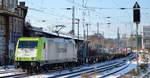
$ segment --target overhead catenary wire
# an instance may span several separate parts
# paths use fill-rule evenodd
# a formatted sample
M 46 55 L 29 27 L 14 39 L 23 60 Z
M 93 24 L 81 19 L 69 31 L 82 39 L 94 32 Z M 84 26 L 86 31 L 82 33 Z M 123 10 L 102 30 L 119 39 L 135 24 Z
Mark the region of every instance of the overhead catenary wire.
M 86 12 L 90 10 L 90 12 L 94 12 L 96 14 L 101 18 L 103 15 L 108 16 L 108 14 L 102 13 L 101 14 L 99 10 L 131 10 L 134 8 L 126 8 L 128 7 L 124 8 L 121 8 L 120 5 L 119 5 L 115 2 L 114 1 L 114 0 L 112 1 L 114 2 L 116 6 L 120 6 L 116 8 L 108 8 L 98 7 L 94 7 L 86 6 L 82 7 L 82 4 L 77 2 L 71 2 L 74 0 L 67 0 L 65 1 L 70 1 L 70 3 L 72 3 L 80 7 L 81 7 L 83 8 L 78 8 L 78 7 L 75 9 L 81 10 L 85 10 Z M 49 10 L 63 10 L 66 8 L 49 8 L 47 9 L 46 7 L 46 9 L 42 7 L 43 8 L 34 9 L 36 8 L 30 8 L 30 10 L 33 10 L 39 12 L 44 13 L 44 15 L 48 15 L 58 17 L 59 18 L 60 17 L 64 19 L 68 19 L 71 20 L 71 17 L 67 16 L 66 15 L 66 14 L 63 15 L 62 13 L 61 15 L 59 14 L 51 13 Z M 143 9 L 150 9 L 148 8 L 140 8 Z M 117 18 L 113 16 L 113 19 Z M 47 12 L 46 13 L 45 10 L 48 10 Z M 119 20 L 120 22 L 122 21 L 120 20 Z M 124 22 L 123 20 L 122 24 Z M 84 1 L 86 2 L 87 0 Z M 44 12 L 42 12 L 43 10 Z M 87 18 L 86 16 L 85 18 Z M 86 4 L 87 6 L 87 3 Z M 92 16 L 93 18 L 93 15 Z M 122 16 L 121 17 L 122 19 Z
M 89 7 L 85 6 L 83 5 L 85 4 L 83 4 L 82 7 L 89 10 Z M 90 6 L 90 10 L 91 8 L 93 12 L 94 11 L 95 12 L 95 7 L 94 9 L 93 11 L 93 7 L 92 9 Z M 104 8 L 107 9 L 111 9 L 109 8 Z M 78 4 L 79 5 L 81 6 L 82 5 Z M 84 3 L 84 0 L 83 1 L 83 3 Z M 77 4 L 76 2 L 75 4 Z M 119 7 L 118 9 L 120 9 Z M 72 3 L 73 3 L 73 2 L 72 1 Z M 114 8 L 113 7 L 113 9 L 114 9 Z M 116 8 L 115 7 L 115 9 L 116 9 Z M 96 13 L 97 13 L 98 12 L 96 12 Z M 85 15 L 85 14 L 84 13 L 84 15 Z M 85 32 L 84 31 L 84 33 L 85 33 Z
M 57 10 L 55 9 L 61 10 L 65 10 L 67 8 L 48 8 L 50 9 L 45 8 L 42 6 L 38 6 L 43 8 L 40 8 L 28 7 L 29 11 L 31 10 L 32 11 L 39 12 L 43 14 L 43 15 L 47 15 L 52 16 L 59 17 L 70 20 L 73 18 L 67 16 L 53 13 L 50 12 L 52 11 L 47 12 L 45 12 L 49 10 L 49 9 L 53 10 Z M 32 1 L 28 0 L 24 0 L 25 2 L 29 4 L 34 5 L 34 3 Z M 40 1 L 43 3 L 44 3 L 43 0 Z M 28 15 L 28 18 L 32 16 Z M 46 9 L 46 11 L 45 10 Z
M 43 10 L 41 10 L 33 8 L 29 8 L 29 9 L 34 11 L 43 13 L 45 16 L 45 14 L 49 16 L 52 16 L 64 18 L 70 20 L 73 18 L 69 17 L 68 17 L 64 15 L 60 15 L 48 12 L 46 12 Z M 30 17 L 29 15 L 28 17 Z
M 82 6 L 84 5 L 82 5 L 78 3 L 72 2 L 70 0 L 66 0 L 69 1 L 71 3 L 75 4 L 80 7 L 82 7 L 85 9 L 87 9 L 96 13 L 98 14 L 100 13 L 95 10 L 103 10 L 101 9 L 106 10 L 114 10 L 112 9 L 117 10 L 115 9 L 122 10 L 132 10 L 134 8 L 107 8 L 95 7 L 88 7 L 90 6 L 86 7 L 88 6 L 84 7 Z M 139 8 L 142 9 L 150 9 L 150 8 Z M 118 6 L 117 4 L 116 6 Z M 100 14 L 102 14 L 101 12 Z M 107 16 L 106 14 L 105 16 Z M 103 14 L 104 14 L 104 13 L 103 12 Z

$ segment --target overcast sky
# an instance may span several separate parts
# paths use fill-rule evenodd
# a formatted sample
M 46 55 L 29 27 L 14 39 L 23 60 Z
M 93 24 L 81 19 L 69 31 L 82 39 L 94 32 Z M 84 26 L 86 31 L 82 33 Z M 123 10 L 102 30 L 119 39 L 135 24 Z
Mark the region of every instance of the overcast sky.
M 150 0 L 85 0 L 86 6 L 91 8 L 87 10 L 84 10 L 82 7 L 82 1 L 84 0 L 74 0 L 74 2 L 75 3 L 72 3 L 73 0 L 18 0 L 21 1 L 25 1 L 27 7 L 28 5 L 29 9 L 27 17 L 27 21 L 30 21 L 33 26 L 42 27 L 46 29 L 47 28 L 49 28 L 51 31 L 55 29 L 54 26 L 57 25 L 64 25 L 67 27 L 60 31 L 65 32 L 69 32 L 71 29 L 72 25 L 72 12 L 71 10 L 67 10 L 64 8 L 71 8 L 73 4 L 74 5 L 75 5 L 75 17 L 81 19 L 80 24 L 80 33 L 82 37 L 83 35 L 83 28 L 82 21 L 83 17 L 82 15 L 83 9 L 86 13 L 85 14 L 86 22 L 91 24 L 91 26 L 89 28 L 89 34 L 92 34 L 96 32 L 97 30 L 97 22 L 101 23 L 100 24 L 100 32 L 104 32 L 105 36 L 105 37 L 109 37 L 113 38 L 117 37 L 117 26 L 118 28 L 119 26 L 121 35 L 125 34 L 130 35 L 131 33 L 135 34 L 135 25 L 132 20 L 133 10 L 134 9 L 131 9 L 136 1 L 138 2 L 141 7 L 141 20 L 139 33 L 143 32 L 142 31 L 142 27 L 150 25 Z M 128 8 L 124 10 L 119 9 L 120 8 Z M 106 24 L 108 23 L 112 23 L 110 25 Z M 77 25 L 75 26 L 76 30 L 77 30 Z M 112 18 L 107 18 L 105 17 L 110 17 Z

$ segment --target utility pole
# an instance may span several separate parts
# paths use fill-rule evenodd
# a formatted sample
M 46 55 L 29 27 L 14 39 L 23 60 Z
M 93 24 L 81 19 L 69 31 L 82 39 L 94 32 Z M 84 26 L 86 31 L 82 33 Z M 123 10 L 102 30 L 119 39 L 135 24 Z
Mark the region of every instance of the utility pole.
M 102 38 L 102 51 L 104 51 L 104 46 L 105 42 L 104 31 L 102 33 L 103 37 Z
M 99 33 L 99 23 L 97 23 L 97 36 Z
M 72 28 L 71 32 L 74 36 L 75 34 L 75 6 L 73 4 L 72 8 L 65 8 L 68 10 L 72 10 Z
M 128 43 L 128 39 L 130 38 L 127 38 L 127 31 L 125 33 L 126 38 L 125 41 L 125 49 L 127 53 Z M 125 26 L 125 30 L 127 30 L 127 25 L 126 23 Z
M 118 26 L 117 30 L 117 34 L 118 40 L 117 39 L 118 46 L 118 50 L 120 47 L 120 30 Z
M 86 14 L 84 10 L 83 11 L 82 15 L 83 17 L 82 21 L 83 19 L 83 35 L 84 39 L 86 39 L 85 30 L 85 14 Z M 82 0 L 82 7 L 85 8 L 86 4 L 85 6 L 85 2 L 86 1 Z
M 85 40 L 85 14 L 84 16 L 85 12 L 83 10 L 83 36 Z
M 136 45 L 137 51 L 138 49 L 138 23 L 136 23 L 136 43 L 137 41 Z
M 78 28 L 78 40 L 79 38 L 79 27 L 80 19 L 75 19 L 77 20 Z
M 88 28 L 89 24 L 87 23 L 86 22 L 87 30 L 87 37 L 86 41 L 87 39 L 86 46 L 86 50 L 87 54 L 85 55 L 89 55 L 89 54 L 88 50 L 89 52 L 88 44 L 88 35 L 89 29 Z
M 88 35 L 89 29 L 88 28 L 89 24 L 87 23 L 86 22 L 87 30 L 87 41 L 88 39 Z
M 75 34 L 75 29 L 74 31 L 75 25 L 75 6 L 73 4 L 72 11 L 72 30 L 74 36 Z

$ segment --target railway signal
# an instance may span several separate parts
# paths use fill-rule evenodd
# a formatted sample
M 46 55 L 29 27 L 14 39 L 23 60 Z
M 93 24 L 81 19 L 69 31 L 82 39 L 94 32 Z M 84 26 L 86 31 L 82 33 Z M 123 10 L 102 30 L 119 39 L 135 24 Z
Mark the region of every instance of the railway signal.
M 136 2 L 133 7 L 133 22 L 138 23 L 140 23 L 140 7 L 138 3 Z
M 136 2 L 133 7 L 133 22 L 136 23 L 136 47 L 138 52 L 138 25 L 140 22 L 140 16 L 141 18 L 140 13 L 140 7 L 138 3 Z

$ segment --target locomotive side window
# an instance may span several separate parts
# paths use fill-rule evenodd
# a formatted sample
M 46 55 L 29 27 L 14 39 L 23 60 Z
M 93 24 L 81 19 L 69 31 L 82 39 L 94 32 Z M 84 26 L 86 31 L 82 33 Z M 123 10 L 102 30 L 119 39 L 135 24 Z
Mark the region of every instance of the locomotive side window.
M 44 50 L 45 48 L 45 42 L 43 48 Z

